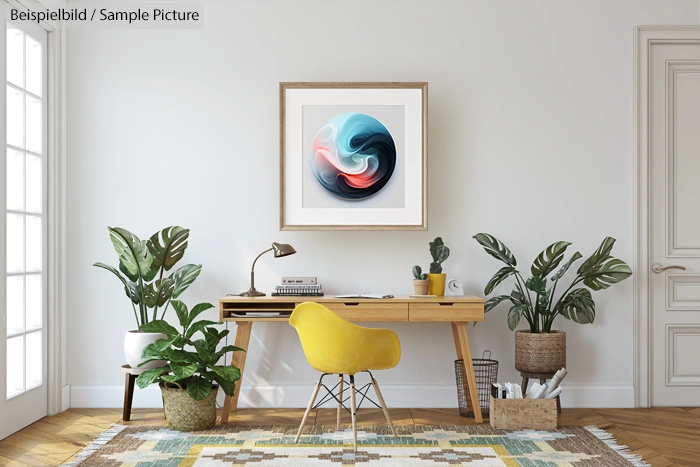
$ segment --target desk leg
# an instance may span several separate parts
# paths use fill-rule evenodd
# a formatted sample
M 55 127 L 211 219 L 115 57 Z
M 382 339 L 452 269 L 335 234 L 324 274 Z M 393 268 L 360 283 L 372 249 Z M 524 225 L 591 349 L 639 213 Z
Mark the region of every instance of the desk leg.
M 233 398 L 226 395 L 225 399 L 221 419 L 221 424 L 227 424 L 230 411 L 236 411 L 239 396 L 242 385 L 245 364 L 253 322 L 247 321 L 239 321 L 237 324 L 237 331 L 234 345 L 246 350 L 246 352 L 233 352 L 231 365 L 238 367 L 240 371 L 240 378 L 237 383 Z
M 474 409 L 475 419 L 476 423 L 483 423 L 483 421 L 478 392 L 469 344 L 467 330 L 468 323 L 453 323 L 453 326 L 456 327 L 461 351 L 463 358 L 472 405 Z
M 459 337 L 458 326 L 456 323 L 451 323 L 456 352 L 457 357 L 457 361 L 463 359 L 462 351 Z

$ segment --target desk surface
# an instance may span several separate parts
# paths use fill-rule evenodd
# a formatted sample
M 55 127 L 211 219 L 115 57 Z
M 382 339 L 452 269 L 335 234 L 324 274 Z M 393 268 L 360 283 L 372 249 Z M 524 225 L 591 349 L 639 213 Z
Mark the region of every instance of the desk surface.
M 484 320 L 484 298 L 471 296 L 455 296 L 411 298 L 407 296 L 398 296 L 386 299 L 340 298 L 334 296 L 314 297 L 292 296 L 278 296 L 250 297 L 228 296 L 220 299 L 220 318 L 225 321 L 286 321 L 293 310 L 298 304 L 309 301 L 322 303 L 344 319 L 357 322 L 472 322 Z

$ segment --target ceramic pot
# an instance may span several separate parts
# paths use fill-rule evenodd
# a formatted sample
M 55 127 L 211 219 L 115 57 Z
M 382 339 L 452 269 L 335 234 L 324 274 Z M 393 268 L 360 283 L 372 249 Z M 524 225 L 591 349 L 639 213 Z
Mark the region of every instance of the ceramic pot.
M 142 352 L 145 347 L 159 339 L 165 339 L 167 336 L 161 333 L 147 333 L 135 330 L 126 332 L 124 343 L 124 350 L 127 363 L 133 368 L 137 368 L 139 364 L 145 360 L 141 358 Z M 150 362 L 140 368 L 148 369 L 161 367 L 166 365 L 168 361 L 160 360 Z
M 161 384 L 165 415 L 169 425 L 173 430 L 185 431 L 204 430 L 214 428 L 216 421 L 216 398 L 218 386 L 214 387 L 206 398 L 200 401 L 196 400 L 189 396 L 185 389 L 166 387 Z
M 428 294 L 433 295 L 440 296 L 444 296 L 446 277 L 445 272 L 440 274 L 428 274 L 429 285 Z
M 553 331 L 550 333 L 534 333 L 524 330 L 515 331 L 515 369 L 521 372 L 544 374 L 552 374 L 566 366 L 566 335 L 564 331 Z
M 427 295 L 428 293 L 429 285 L 430 281 L 428 279 L 422 280 L 418 280 L 414 279 L 413 282 L 415 295 Z

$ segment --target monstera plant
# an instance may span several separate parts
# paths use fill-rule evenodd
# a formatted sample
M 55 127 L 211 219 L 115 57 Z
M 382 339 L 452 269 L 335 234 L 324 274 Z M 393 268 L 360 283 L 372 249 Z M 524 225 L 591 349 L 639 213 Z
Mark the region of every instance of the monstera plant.
M 531 277 L 524 279 L 517 267 L 516 259 L 510 250 L 499 240 L 490 234 L 478 233 L 474 237 L 488 254 L 505 264 L 491 279 L 484 288 L 484 295 L 489 296 L 498 285 L 509 278 L 514 278 L 515 288 L 510 294 L 494 296 L 485 302 L 485 312 L 489 311 L 502 302 L 510 302 L 507 321 L 510 329 L 514 331 L 523 317 L 529 325 L 529 332 L 516 332 L 516 369 L 526 371 L 518 367 L 518 350 L 536 346 L 533 342 L 525 342 L 524 338 L 550 342 L 550 346 L 530 358 L 538 371 L 528 371 L 532 373 L 550 373 L 542 370 L 542 360 L 551 359 L 554 347 L 563 347 L 564 355 L 562 366 L 561 359 L 549 366 L 555 371 L 565 364 L 565 333 L 551 330 L 554 320 L 559 316 L 581 324 L 593 323 L 596 311 L 591 291 L 603 290 L 629 277 L 633 273 L 626 263 L 610 255 L 616 239 L 607 236 L 594 253 L 581 263 L 572 282 L 560 293 L 556 293 L 560 281 L 574 263 L 584 257 L 577 250 L 564 263 L 565 253 L 571 242 L 559 241 L 551 244 L 536 257 L 530 268 Z M 547 338 L 541 334 L 554 334 Z
M 174 267 L 183 257 L 188 244 L 190 230 L 177 226 L 170 226 L 154 234 L 147 240 L 143 240 L 125 229 L 108 227 L 111 242 L 119 260 L 118 269 L 98 261 L 93 265 L 112 272 L 123 284 L 125 292 L 131 303 L 138 329 L 141 325 L 157 319 L 159 311 L 162 320 L 172 299 L 177 299 L 194 281 L 200 273 L 201 265 L 187 264 L 173 271 Z M 161 336 L 161 334 L 146 335 L 138 331 L 128 331 L 125 338 L 125 352 L 129 366 L 136 367 L 141 361 L 141 350 L 150 342 Z M 160 362 L 154 362 L 151 366 L 156 367 Z

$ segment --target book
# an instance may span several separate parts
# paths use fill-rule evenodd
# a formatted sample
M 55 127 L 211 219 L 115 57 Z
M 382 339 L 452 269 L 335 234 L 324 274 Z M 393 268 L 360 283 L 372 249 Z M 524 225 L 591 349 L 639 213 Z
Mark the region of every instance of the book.
M 394 298 L 394 296 L 390 294 L 377 294 L 363 293 L 358 294 L 336 295 L 336 298 L 355 298 L 378 299 L 387 299 Z
M 317 285 L 317 277 L 282 277 L 282 285 L 291 285 L 295 284 L 304 285 Z
M 316 296 L 314 297 L 325 296 L 321 284 L 313 285 L 302 285 L 296 284 L 292 285 L 288 284 L 286 285 L 279 285 L 271 295 L 274 296 Z

